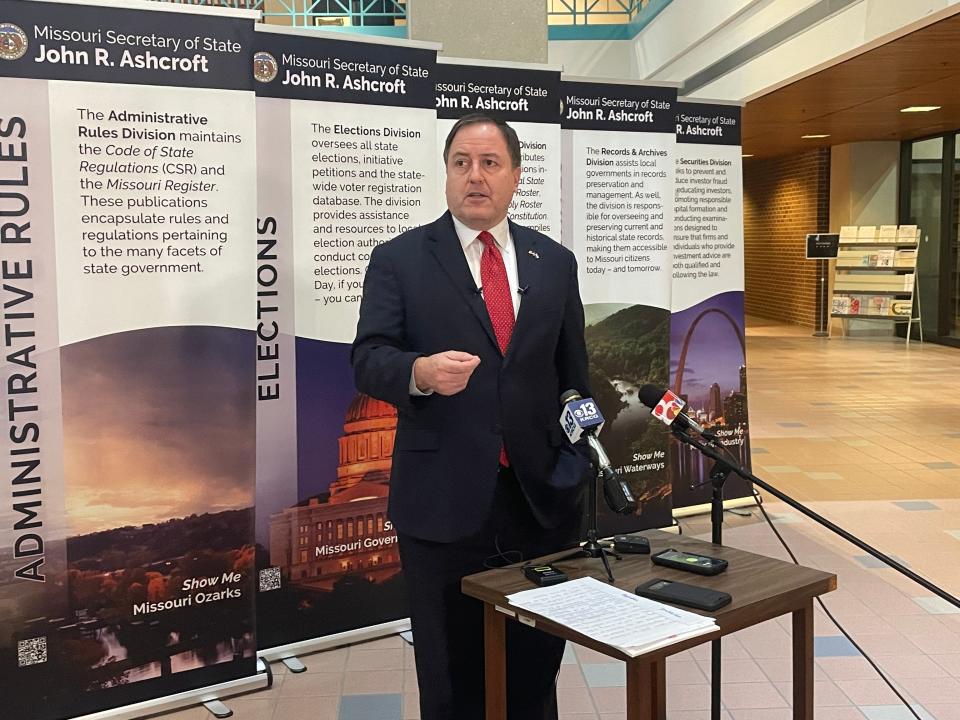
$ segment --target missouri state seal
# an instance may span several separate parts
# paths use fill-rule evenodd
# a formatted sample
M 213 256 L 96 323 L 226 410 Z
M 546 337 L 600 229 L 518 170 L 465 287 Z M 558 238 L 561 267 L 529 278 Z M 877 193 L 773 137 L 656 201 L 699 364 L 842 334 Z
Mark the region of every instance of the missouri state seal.
M 262 83 L 267 83 L 275 79 L 278 73 L 278 64 L 273 55 L 268 52 L 260 51 L 255 54 L 253 60 L 253 73 L 256 80 Z
M 29 45 L 26 33 L 20 27 L 11 23 L 5 22 L 0 24 L 0 59 L 7 60 L 17 60 L 23 57 L 26 53 Z

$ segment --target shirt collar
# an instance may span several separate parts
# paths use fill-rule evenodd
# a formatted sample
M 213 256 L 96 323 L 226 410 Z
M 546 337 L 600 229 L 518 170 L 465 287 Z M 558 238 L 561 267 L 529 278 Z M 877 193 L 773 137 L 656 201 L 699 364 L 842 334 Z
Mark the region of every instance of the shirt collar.
M 496 243 L 501 252 L 508 252 L 510 248 L 509 245 L 509 223 L 505 216 L 502 221 L 493 227 L 489 228 L 488 232 L 493 236 Z M 451 214 L 455 229 L 464 252 L 471 244 L 476 241 L 480 231 L 474 230 L 468 227 Z

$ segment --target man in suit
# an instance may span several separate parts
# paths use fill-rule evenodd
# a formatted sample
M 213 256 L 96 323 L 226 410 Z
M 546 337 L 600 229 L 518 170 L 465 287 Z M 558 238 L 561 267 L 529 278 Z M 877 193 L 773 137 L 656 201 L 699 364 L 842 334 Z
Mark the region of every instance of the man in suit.
M 550 238 L 507 220 L 507 211 L 521 176 L 521 151 L 517 135 L 506 123 L 481 113 L 461 117 L 447 137 L 445 149 L 447 212 L 433 223 L 406 232 L 373 250 L 366 276 L 352 360 L 358 390 L 397 406 L 398 422 L 393 455 L 389 515 L 396 529 L 409 595 L 423 720 L 479 720 L 484 716 L 482 604 L 460 593 L 462 576 L 572 546 L 578 538 L 579 502 L 589 461 L 585 452 L 568 444 L 558 423 L 561 393 L 568 389 L 589 392 L 583 316 L 574 255 Z M 517 623 L 508 623 L 508 716 L 513 720 L 556 719 L 556 683 L 564 642 Z

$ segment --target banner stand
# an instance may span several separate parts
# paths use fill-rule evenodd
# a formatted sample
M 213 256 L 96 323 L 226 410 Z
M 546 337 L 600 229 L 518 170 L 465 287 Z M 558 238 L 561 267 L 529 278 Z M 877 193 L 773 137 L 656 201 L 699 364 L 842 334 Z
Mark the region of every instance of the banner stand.
M 256 397 L 251 386 L 256 374 L 256 125 L 252 52 L 256 11 L 144 2 L 0 2 L 2 123 L 3 152 L 18 158 L 13 193 L 4 192 L 3 227 L 23 230 L 14 243 L 4 233 L 3 266 L 20 267 L 18 280 L 4 279 L 5 307 L 16 306 L 18 344 L 7 341 L 3 371 L 12 409 L 18 376 L 31 396 L 2 443 L 14 466 L 25 468 L 10 487 L 29 484 L 0 509 L 0 691 L 3 717 L 30 720 L 135 718 L 269 687 L 271 677 L 256 659 L 254 530 Z
M 749 437 L 744 299 L 742 208 L 741 103 L 680 97 L 676 106 L 677 161 L 674 191 L 675 231 L 673 246 L 673 274 L 671 328 L 671 389 L 681 397 L 702 424 L 713 429 L 725 446 L 745 464 L 749 464 Z M 675 441 L 671 445 L 674 517 L 677 509 L 692 506 L 693 513 L 709 510 L 710 465 Z M 754 503 L 749 483 L 733 477 L 724 488 L 729 500 L 744 497 L 747 504 Z
M 410 623 L 408 618 L 394 621 L 279 646 L 269 648 L 258 653 L 258 658 L 267 662 L 282 661 L 289 667 L 296 664 L 287 661 L 298 660 L 302 656 L 350 644 L 369 641 L 405 632 L 410 630 Z M 291 670 L 296 673 L 303 670 Z
M 387 515 L 396 408 L 355 391 L 349 364 L 364 271 L 372 248 L 409 228 L 433 219 L 436 167 L 433 157 L 436 131 L 435 86 L 437 43 L 317 33 L 304 28 L 256 27 L 255 71 L 258 126 L 258 211 L 264 296 L 270 297 L 269 337 L 261 337 L 264 388 L 258 390 L 257 552 L 261 583 L 257 606 L 258 658 L 283 662 L 294 673 L 305 669 L 298 656 L 394 634 L 410 628 L 395 533 Z
M 580 291 L 584 306 L 591 389 L 606 421 L 602 439 L 612 464 L 622 474 L 641 508 L 638 515 L 618 516 L 601 508 L 598 526 L 601 536 L 671 525 L 670 440 L 639 400 L 639 387 L 645 383 L 668 384 L 672 278 L 673 194 L 676 147 L 675 126 L 676 84 L 563 76 L 561 81 L 563 194 L 562 219 L 563 244 L 574 251 L 579 264 Z
M 193 706 L 204 705 L 235 696 L 267 689 L 272 685 L 272 673 L 266 663 L 258 661 L 255 675 L 142 702 L 78 717 L 73 720 L 133 720 L 149 715 L 171 712 Z

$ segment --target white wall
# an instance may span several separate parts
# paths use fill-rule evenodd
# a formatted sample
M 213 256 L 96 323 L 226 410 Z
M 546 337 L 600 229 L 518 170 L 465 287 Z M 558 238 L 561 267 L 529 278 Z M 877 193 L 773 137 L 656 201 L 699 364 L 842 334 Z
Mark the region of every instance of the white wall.
M 912 0 L 906 3 L 895 0 L 862 0 L 797 36 L 762 54 L 751 61 L 693 92 L 692 96 L 733 98 L 745 100 L 766 92 L 821 65 L 830 64 L 840 56 L 852 52 L 881 38 L 956 4 L 958 0 Z
M 900 143 L 895 141 L 853 143 L 831 147 L 830 226 L 831 232 L 839 232 L 840 225 L 876 225 L 897 223 L 897 196 Z
M 720 57 L 715 49 L 708 49 L 711 43 L 710 38 L 726 24 L 752 6 L 763 4 L 765 0 L 725 0 L 721 1 L 685 0 L 673 0 L 633 42 L 641 77 L 651 78 L 657 73 L 665 73 L 660 79 L 671 80 L 686 79 L 680 66 L 687 62 L 710 64 Z M 695 60 L 696 56 L 702 56 L 700 61 Z
M 629 79 L 639 79 L 633 40 L 569 40 L 567 41 L 549 41 L 548 46 L 548 64 L 563 66 L 563 73 L 574 76 L 603 77 Z
M 658 58 L 666 61 L 659 67 L 650 66 L 651 78 L 681 82 L 738 49 L 748 42 L 764 34 L 807 7 L 815 4 L 820 0 L 735 0 L 731 2 L 705 3 L 695 0 L 675 0 L 634 39 L 639 51 L 649 43 L 648 36 L 662 38 L 668 33 L 673 33 L 681 46 L 684 39 L 697 35 L 697 41 L 672 58 Z M 706 11 L 709 6 L 719 6 L 732 9 L 726 17 L 717 17 L 716 8 L 713 13 Z M 675 14 L 665 18 L 661 29 L 661 17 L 676 9 Z
M 762 37 L 798 13 L 828 0 L 674 0 L 632 40 L 614 41 L 550 41 L 548 51 L 550 63 L 562 64 L 568 74 L 682 82 L 718 62 L 755 39 Z M 860 0 L 851 5 L 692 92 L 692 97 L 745 100 L 766 92 L 821 65 L 830 64 L 843 55 L 881 41 L 892 33 L 902 34 L 903 29 L 948 16 L 958 10 L 958 0 Z
M 839 232 L 842 225 L 891 225 L 897 223 L 898 181 L 900 143 L 895 141 L 853 143 L 831 147 L 830 206 L 830 232 Z M 888 336 L 894 334 L 894 323 L 874 320 L 847 320 L 847 332 L 851 335 L 875 335 Z M 842 319 L 833 320 L 835 332 L 839 332 Z

